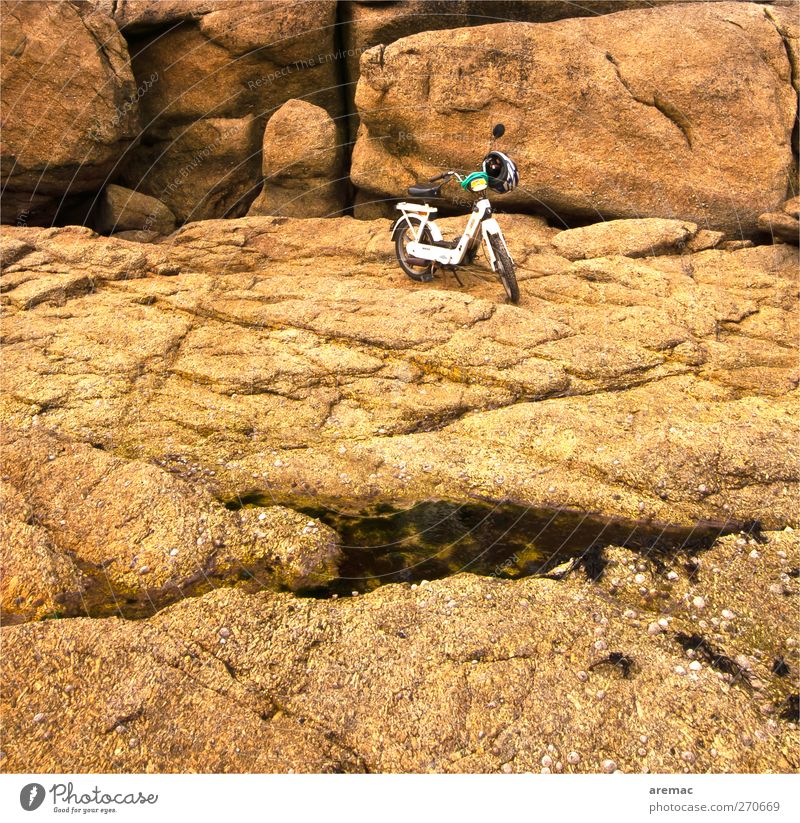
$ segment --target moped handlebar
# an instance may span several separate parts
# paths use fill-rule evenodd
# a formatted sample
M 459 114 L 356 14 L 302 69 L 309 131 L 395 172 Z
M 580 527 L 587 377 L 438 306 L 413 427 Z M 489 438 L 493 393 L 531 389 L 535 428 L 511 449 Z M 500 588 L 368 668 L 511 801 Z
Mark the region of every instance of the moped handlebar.
M 441 180 L 448 180 L 454 176 L 459 182 L 464 178 L 456 172 L 451 170 L 451 171 L 444 172 L 430 179 L 428 182 L 432 183 L 437 182 Z
M 448 171 L 440 174 L 430 179 L 429 182 L 433 183 L 442 180 L 447 180 L 454 176 L 458 177 L 457 173 L 453 171 Z

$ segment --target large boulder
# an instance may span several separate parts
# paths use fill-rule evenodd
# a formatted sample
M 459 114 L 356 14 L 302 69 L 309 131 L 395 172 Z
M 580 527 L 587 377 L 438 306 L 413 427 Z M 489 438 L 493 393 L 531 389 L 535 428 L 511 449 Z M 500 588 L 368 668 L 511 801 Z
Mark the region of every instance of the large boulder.
M 261 140 L 267 119 L 287 100 L 300 97 L 338 116 L 342 105 L 337 68 L 341 50 L 334 41 L 336 3 L 331 0 L 307 2 L 208 2 L 190 0 L 171 2 L 100 3 L 111 10 L 129 42 L 134 74 L 146 90 L 139 101 L 142 113 L 143 135 L 141 144 L 127 155 L 122 177 L 126 185 L 164 201 L 180 220 L 244 215 L 258 192 Z M 220 143 L 217 139 L 221 130 L 229 133 Z
M 270 118 L 264 134 L 262 158 L 263 190 L 249 210 L 250 215 L 281 215 L 297 217 L 322 217 L 340 215 L 344 207 L 343 150 L 334 121 L 323 108 L 300 100 L 289 100 Z
M 376 2 L 357 0 L 343 0 L 339 4 L 341 10 L 342 36 L 345 47 L 347 76 L 346 94 L 352 111 L 355 88 L 359 75 L 359 56 L 369 48 L 380 44 L 387 45 L 401 38 L 423 32 L 507 22 L 550 22 L 565 18 L 592 16 L 632 9 L 671 4 L 682 0 L 587 0 L 577 3 L 566 0 L 438 0 L 393 0 L 389 2 Z M 352 118 L 351 126 L 357 125 L 357 118 Z
M 184 123 L 167 120 L 155 122 L 122 171 L 121 179 L 126 185 L 163 202 L 180 222 L 243 215 L 257 190 L 259 162 L 258 141 L 260 121 L 250 115 L 240 118 L 206 117 Z
M 75 195 L 98 190 L 108 178 L 125 149 L 137 135 L 139 126 L 134 78 L 130 66 L 127 47 L 112 18 L 83 4 L 57 2 L 29 3 L 2 2 L 2 152 L 3 221 L 26 225 L 50 223 L 59 208 Z
M 647 257 L 671 251 L 680 252 L 697 233 L 697 225 L 683 221 L 652 218 L 641 219 L 615 220 L 563 231 L 553 238 L 552 244 L 557 253 L 571 260 L 620 255 L 630 257 Z
M 351 178 L 360 189 L 398 197 L 413 180 L 447 168 L 472 169 L 479 165 L 493 121 L 504 121 L 508 134 L 499 146 L 514 157 L 521 171 L 521 186 L 501 200 L 508 207 L 534 208 L 544 206 L 558 213 L 621 218 L 651 216 L 688 220 L 738 236 L 755 233 L 758 214 L 773 210 L 784 198 L 795 164 L 790 141 L 797 109 L 789 50 L 769 10 L 752 4 L 712 3 L 685 5 L 679 15 L 669 8 L 629 11 L 588 19 L 570 19 L 546 25 L 512 23 L 421 34 L 364 52 L 356 98 L 362 123 L 353 157 Z
M 105 233 L 132 231 L 155 232 L 159 234 L 168 234 L 175 229 L 175 218 L 171 211 L 159 200 L 115 184 L 109 184 L 105 189 L 101 199 L 97 222 L 98 229 Z
M 423 32 L 507 22 L 531 22 L 544 23 L 566 18 L 592 16 L 633 9 L 672 4 L 683 0 L 587 0 L 578 4 L 564 0 L 456 0 L 393 0 L 389 2 L 375 2 L 359 0 L 344 0 L 340 3 L 343 26 L 342 35 L 346 49 L 348 78 L 351 82 L 353 91 L 359 75 L 359 58 L 361 53 L 371 47 L 380 44 L 387 45 L 399 39 Z M 715 2 L 718 0 L 700 0 L 700 2 Z

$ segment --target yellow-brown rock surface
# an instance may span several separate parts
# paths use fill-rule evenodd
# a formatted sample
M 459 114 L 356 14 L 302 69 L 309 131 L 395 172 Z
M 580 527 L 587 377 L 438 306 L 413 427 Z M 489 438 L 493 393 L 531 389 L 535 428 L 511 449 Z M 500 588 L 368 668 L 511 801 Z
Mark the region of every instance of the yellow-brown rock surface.
M 554 253 L 549 230 L 535 217 L 504 220 L 518 263 L 523 300 L 518 308 L 501 303 L 501 290 L 484 263 L 465 273 L 464 289 L 449 275 L 423 287 L 406 279 L 393 260 L 387 220 L 255 218 L 190 224 L 159 245 L 93 237 L 87 230 L 7 229 L 5 285 L 3 416 L 21 430 L 37 425 L 126 457 L 160 461 L 184 473 L 193 467 L 219 497 L 262 491 L 360 500 L 489 499 L 686 523 L 705 518 L 757 520 L 770 527 L 795 522 L 797 494 L 797 248 L 779 245 L 640 258 L 618 256 L 570 262 Z
M 484 261 L 427 285 L 413 284 L 396 267 L 387 220 L 249 218 L 192 223 L 154 244 L 100 237 L 83 228 L 3 230 L 2 414 L 2 600 L 3 626 L 3 769 L 14 772 L 69 771 L 602 771 L 793 772 L 799 765 L 796 710 L 798 540 L 797 247 L 782 244 L 691 251 L 719 240 L 689 226 L 658 255 L 597 257 L 588 243 L 575 262 L 556 253 L 560 233 L 536 217 L 500 215 L 521 278 L 521 305 L 509 306 Z M 703 519 L 743 529 L 708 548 L 649 553 L 611 545 L 540 576 L 509 580 L 463 573 L 430 583 L 386 585 L 360 597 L 309 598 L 274 589 L 307 589 L 336 577 L 342 541 L 312 516 L 288 508 L 314 500 L 348 506 L 440 499 L 468 502 L 512 500 L 547 511 L 574 510 L 688 529 Z M 650 223 L 624 226 L 626 239 L 648 233 Z M 457 218 L 440 221 L 450 237 L 463 222 Z
M 796 534 L 772 533 L 760 543 L 730 536 L 703 554 L 700 569 L 688 574 L 685 556 L 660 564 L 623 549 L 609 549 L 605 574 L 594 583 L 577 571 L 560 580 L 530 578 L 514 582 L 465 574 L 419 586 L 391 585 L 357 598 L 314 600 L 264 592 L 250 595 L 230 588 L 181 602 L 144 621 L 74 619 L 33 623 L 4 630 L 2 693 L 4 769 L 15 772 L 217 771 L 526 772 L 788 772 L 800 766 L 797 723 L 792 721 L 792 680 L 773 671 L 776 656 L 797 672 L 797 581 L 784 573 L 799 560 Z
M 229 511 L 202 488 L 153 464 L 116 458 L 90 445 L 72 443 L 48 433 L 39 424 L 24 433 L 5 425 L 0 436 L 0 466 L 6 498 L 2 519 L 0 606 L 3 623 L 52 616 L 120 614 L 137 618 L 183 597 L 222 585 L 300 589 L 322 584 L 336 577 L 340 553 L 332 530 L 292 510 L 276 506 Z

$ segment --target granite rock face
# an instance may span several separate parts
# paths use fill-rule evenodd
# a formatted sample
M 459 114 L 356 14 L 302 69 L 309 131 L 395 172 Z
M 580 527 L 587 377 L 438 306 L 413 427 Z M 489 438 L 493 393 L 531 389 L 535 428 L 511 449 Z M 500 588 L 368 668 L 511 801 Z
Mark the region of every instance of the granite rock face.
M 215 496 L 224 499 L 251 492 L 302 493 L 365 501 L 438 499 L 514 500 L 526 504 L 688 524 L 706 518 L 761 521 L 766 528 L 795 523 L 797 484 L 797 248 L 783 244 L 634 258 L 617 255 L 570 262 L 555 251 L 560 235 L 536 217 L 502 217 L 518 266 L 523 301 L 518 308 L 500 303 L 502 290 L 482 259 L 462 274 L 463 288 L 447 273 L 424 287 L 410 282 L 397 267 L 386 220 L 255 218 L 190 224 L 156 245 L 96 237 L 86 230 L 6 229 L 5 314 L 3 418 L 24 431 L 34 425 L 138 459 L 159 460 L 183 474 L 195 466 Z M 450 237 L 461 220 L 441 221 Z
M 138 135 L 139 125 L 135 83 L 125 42 L 111 17 L 84 4 L 49 2 L 26 3 L 2 2 L 2 156 L 3 222 L 25 225 L 47 224 L 72 200 L 102 187 L 129 145 Z
M 351 103 L 359 73 L 360 54 L 373 46 L 388 45 L 402 38 L 424 32 L 509 22 L 546 23 L 566 18 L 587 17 L 674 4 L 677 0 L 586 0 L 578 4 L 562 0 L 537 0 L 531 3 L 524 0 L 400 0 L 396 2 L 380 3 L 344 0 L 340 3 L 343 39 L 346 46 L 347 93 Z
M 134 74 L 142 82 L 151 81 L 139 101 L 143 127 L 141 144 L 128 154 L 120 172 L 124 184 L 164 201 L 180 221 L 243 216 L 259 191 L 261 146 L 266 122 L 287 100 L 301 98 L 337 116 L 343 113 L 337 73 L 337 49 L 334 39 L 336 3 L 326 0 L 299 3 L 283 0 L 276 2 L 133 2 L 113 4 L 114 16 L 128 40 Z
M 797 248 L 783 244 L 692 252 L 702 233 L 650 257 L 605 256 L 570 261 L 557 252 L 560 234 L 538 217 L 502 216 L 519 267 L 521 306 L 499 304 L 500 287 L 481 260 L 462 272 L 463 286 L 448 276 L 420 287 L 398 272 L 386 220 L 257 218 L 191 223 L 155 245 L 97 236 L 86 228 L 3 230 L 3 508 L 0 520 L 3 622 L 3 642 L 4 767 L 9 771 L 578 771 L 793 771 L 800 762 L 792 687 L 798 666 L 797 564 Z M 540 576 L 510 580 L 462 574 L 418 586 L 388 585 L 356 598 L 312 599 L 274 591 L 312 587 L 336 577 L 342 540 L 312 517 L 285 507 L 317 498 L 361 505 L 437 499 L 521 502 L 548 511 L 567 509 L 690 527 L 701 519 L 743 528 L 706 549 L 650 554 L 613 545 Z M 267 497 L 284 506 L 225 508 Z M 463 221 L 441 220 L 448 237 Z
M 790 144 L 797 114 L 796 63 L 790 9 L 772 9 L 753 4 L 709 3 L 684 5 L 680 12 L 664 7 L 537 25 L 510 23 L 419 34 L 364 52 L 356 98 L 361 124 L 350 175 L 355 185 L 377 195 L 397 197 L 412 183 L 447 169 L 473 169 L 482 158 L 493 122 L 504 122 L 508 131 L 498 147 L 512 155 L 523 173 L 519 188 L 498 200 L 511 209 L 544 207 L 559 214 L 598 218 L 658 217 L 692 221 L 707 229 L 726 231 L 735 238 L 755 234 L 758 214 L 775 209 L 786 197 L 787 187 L 795 186 L 796 160 Z
M 375 3 L 98 0 L 93 3 L 5 4 L 3 33 L 3 214 L 18 225 L 0 230 L 0 575 L 2 766 L 8 772 L 790 772 L 798 769 L 800 415 L 798 409 L 797 4 L 629 2 Z M 447 168 L 474 169 L 498 120 L 508 128 L 501 144 L 521 165 L 522 185 L 494 203 L 517 268 L 522 300 L 511 306 L 482 253 L 469 265 L 415 284 L 398 267 L 388 218 L 408 183 Z M 361 130 L 350 164 L 351 97 L 357 80 Z M 446 241 L 461 234 L 464 218 L 441 218 Z M 73 123 L 42 119 L 58 101 Z
M 795 3 L 700 2 L 675 6 L 674 0 L 589 0 L 585 3 L 465 0 L 384 3 L 217 0 L 98 0 L 78 4 L 10 3 L 4 34 L 3 220 L 21 225 L 92 225 L 105 184 L 117 184 L 162 201 L 179 222 L 279 212 L 288 216 L 330 216 L 352 211 L 362 218 L 387 216 L 386 200 L 401 196 L 410 182 L 445 167 L 474 168 L 484 153 L 490 125 L 498 119 L 510 126 L 504 145 L 521 165 L 523 186 L 499 201 L 511 210 L 538 210 L 581 219 L 654 217 L 694 222 L 703 230 L 724 230 L 735 240 L 764 230 L 758 215 L 776 213 L 780 200 L 797 192 L 798 27 Z M 321 143 L 338 154 L 318 178 L 282 177 L 264 142 L 316 153 Z M 287 101 L 300 101 L 318 109 L 317 115 L 288 116 Z M 261 196 L 260 166 L 273 185 Z M 779 218 L 778 238 L 787 239 L 786 218 Z
M 419 586 L 391 585 L 357 598 L 313 600 L 272 593 L 248 594 L 230 588 L 185 601 L 145 621 L 87 620 L 46 621 L 4 630 L 2 705 L 7 717 L 4 734 L 5 769 L 12 772 L 309 771 L 364 772 L 792 772 L 800 765 L 798 730 L 789 703 L 798 664 L 797 580 L 780 581 L 798 560 L 797 535 L 780 532 L 756 541 L 727 537 L 701 556 L 699 571 L 688 574 L 685 556 L 660 565 L 624 549 L 607 549 L 606 573 L 596 582 L 577 571 L 560 580 L 530 578 L 514 582 L 465 574 Z M 774 672 L 778 657 L 788 671 Z

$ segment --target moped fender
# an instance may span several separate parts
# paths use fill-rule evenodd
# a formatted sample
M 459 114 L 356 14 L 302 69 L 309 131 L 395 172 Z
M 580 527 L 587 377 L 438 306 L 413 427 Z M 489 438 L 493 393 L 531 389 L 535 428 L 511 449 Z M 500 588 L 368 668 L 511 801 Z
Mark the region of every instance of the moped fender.
M 485 219 L 481 224 L 481 227 L 487 256 L 493 270 L 496 270 L 496 259 L 490 241 L 491 236 L 497 235 L 511 258 L 511 255 L 499 225 L 494 217 Z
M 391 238 L 394 242 L 400 230 L 406 226 L 413 230 L 413 227 L 406 213 L 403 213 L 395 222 L 391 231 Z M 426 216 L 424 216 L 422 226 L 427 225 L 431 233 L 432 239 L 437 242 L 443 239 L 441 232 L 437 225 Z
M 494 217 L 488 217 L 481 222 L 482 232 L 483 230 L 484 235 L 489 234 L 495 234 L 500 233 L 500 229 L 499 225 L 497 221 Z
M 392 227 L 391 232 L 391 237 L 392 241 L 395 241 L 400 231 L 406 226 L 411 227 L 411 225 L 407 218 L 405 214 L 402 214 L 395 222 Z

